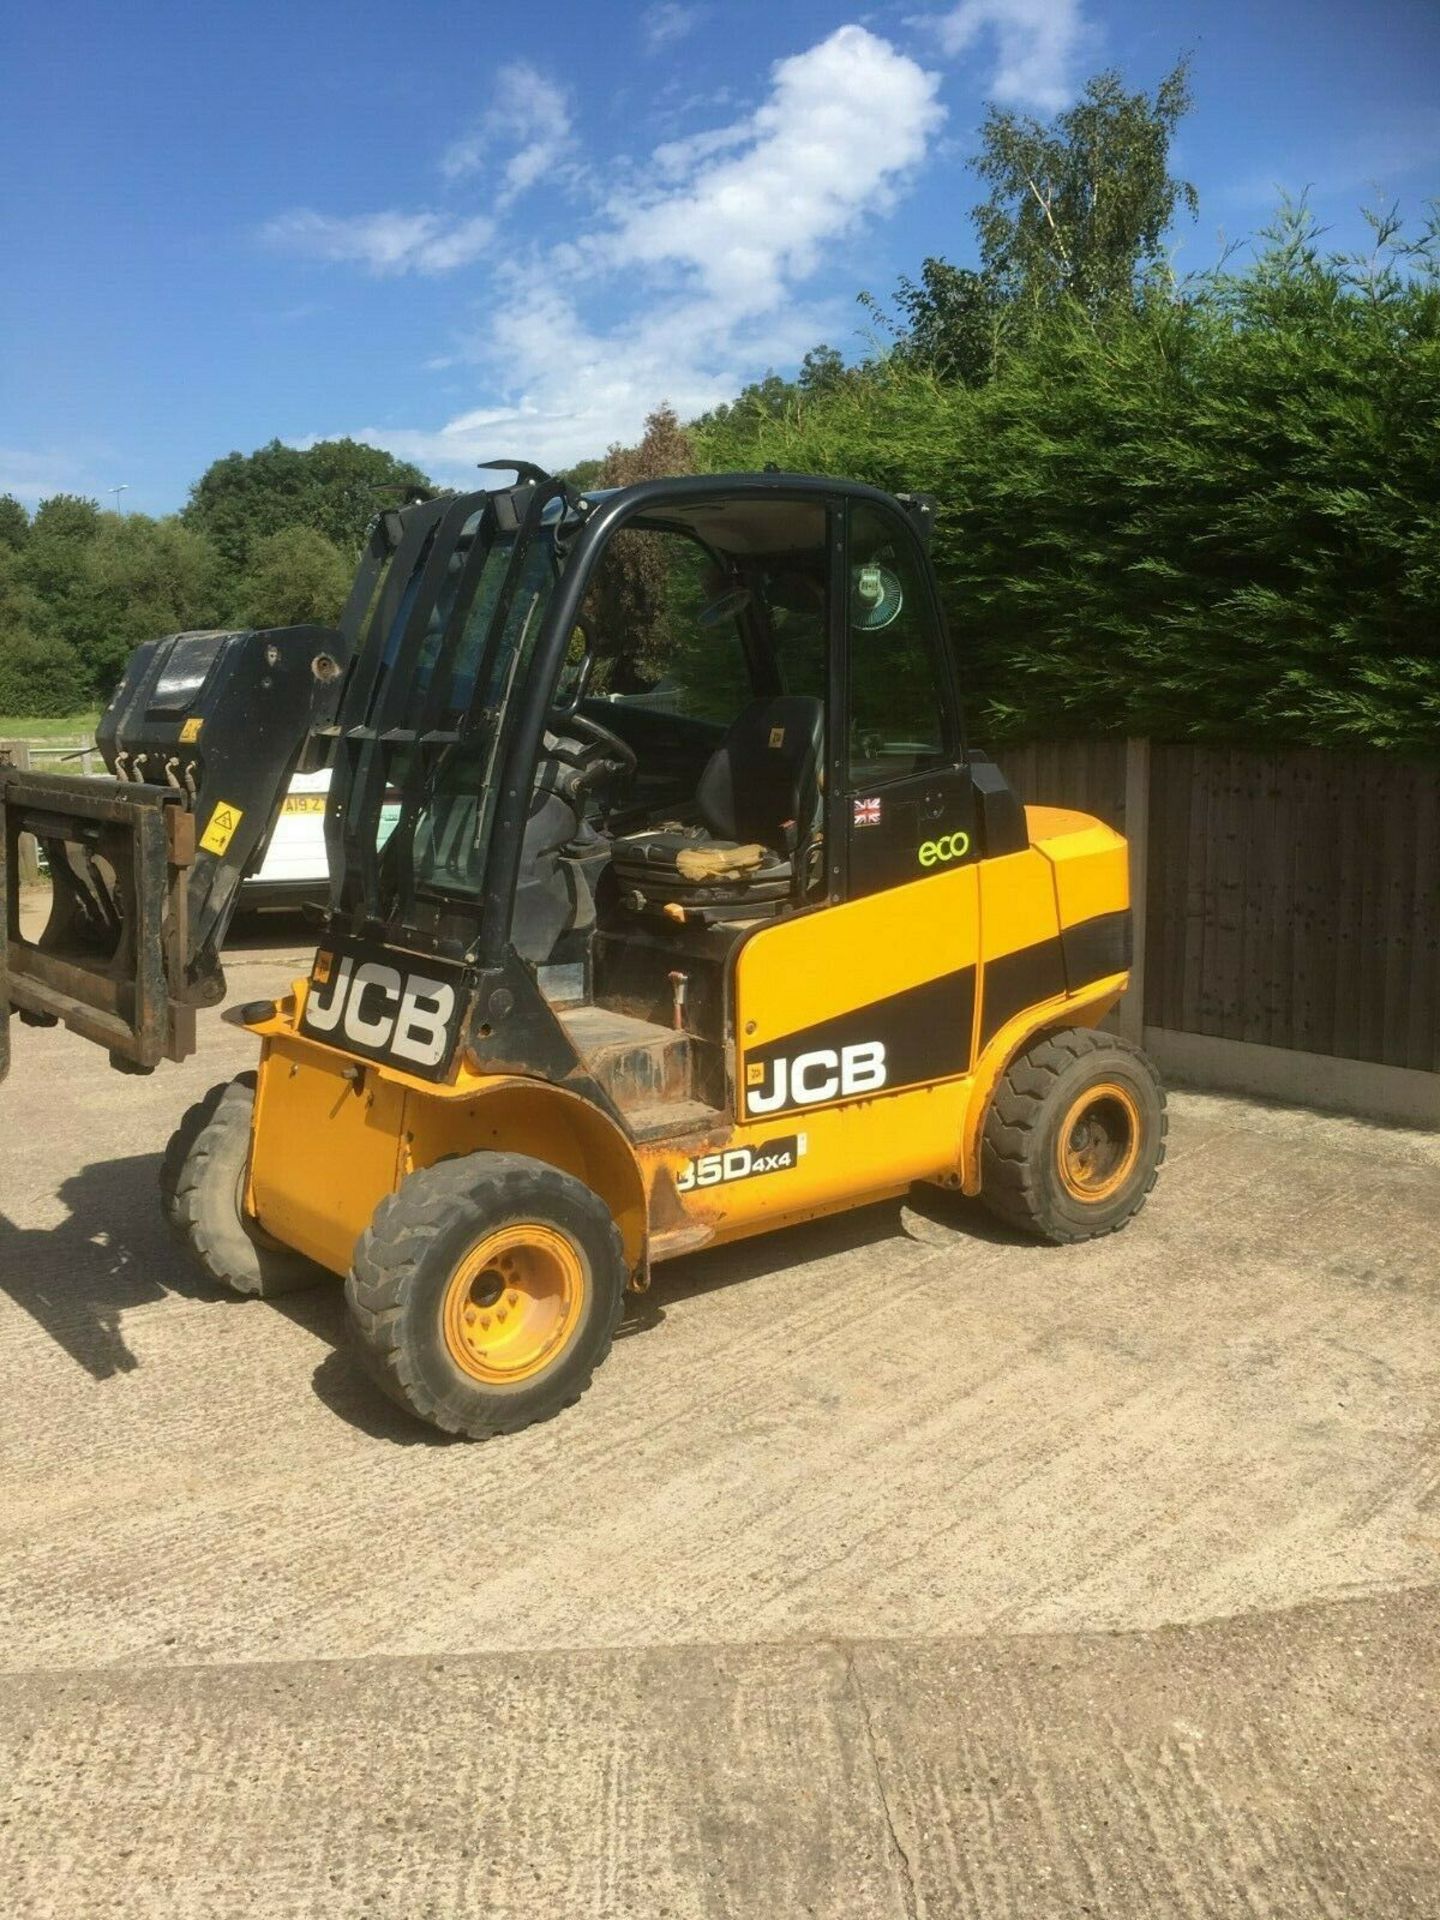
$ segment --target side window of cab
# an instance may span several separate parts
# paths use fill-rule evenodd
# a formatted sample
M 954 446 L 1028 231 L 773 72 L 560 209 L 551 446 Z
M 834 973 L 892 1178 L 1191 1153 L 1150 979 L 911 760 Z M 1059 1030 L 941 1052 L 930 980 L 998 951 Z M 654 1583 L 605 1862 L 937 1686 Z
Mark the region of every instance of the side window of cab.
M 706 723 L 722 731 L 754 696 L 737 617 L 748 597 L 731 574 L 694 539 L 684 532 L 624 528 L 610 539 L 587 609 L 608 653 L 596 670 L 591 687 L 633 707 Z
M 889 513 L 861 501 L 851 507 L 848 535 L 848 606 L 849 692 L 848 765 L 851 788 L 870 790 L 951 761 L 957 743 L 942 661 L 942 637 L 926 570 L 910 530 Z

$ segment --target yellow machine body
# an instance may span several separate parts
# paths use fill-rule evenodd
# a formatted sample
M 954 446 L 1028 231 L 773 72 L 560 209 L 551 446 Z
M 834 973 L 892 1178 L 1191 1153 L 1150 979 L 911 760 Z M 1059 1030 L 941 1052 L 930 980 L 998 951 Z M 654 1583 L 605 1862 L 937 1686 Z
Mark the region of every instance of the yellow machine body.
M 485 1148 L 525 1154 L 573 1174 L 605 1200 L 620 1229 L 632 1285 L 645 1286 L 651 1264 L 677 1254 L 900 1194 L 917 1179 L 979 1191 L 981 1133 L 991 1096 L 1010 1059 L 1048 1028 L 1098 1025 L 1126 988 L 1124 967 L 1095 972 L 1117 945 L 1090 936 L 1123 924 L 1129 902 L 1126 842 L 1088 815 L 1030 807 L 1027 850 L 969 864 L 939 867 L 902 886 L 760 924 L 739 942 L 734 958 L 727 1111 L 697 1129 L 678 1107 L 673 1130 L 656 1124 L 652 1107 L 642 1131 L 567 1088 L 527 1074 L 478 1072 L 463 1057 L 440 1084 L 300 1034 L 307 981 L 255 1028 L 262 1046 L 246 1208 L 271 1236 L 340 1274 L 379 1203 L 416 1169 Z M 910 1066 L 901 1084 L 872 1085 L 874 1050 L 828 1044 L 871 1008 L 908 1021 Z

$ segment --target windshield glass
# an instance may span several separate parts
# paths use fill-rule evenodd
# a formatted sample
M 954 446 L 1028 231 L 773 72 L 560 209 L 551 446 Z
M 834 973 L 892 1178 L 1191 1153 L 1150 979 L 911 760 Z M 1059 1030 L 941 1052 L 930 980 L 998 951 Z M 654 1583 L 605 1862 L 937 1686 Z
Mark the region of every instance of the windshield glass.
M 484 880 L 485 852 L 494 805 L 501 716 L 513 689 L 526 675 L 557 572 L 553 539 L 542 533 L 521 554 L 508 607 L 501 618 L 507 583 L 516 559 L 513 535 L 496 541 L 485 558 L 458 640 L 451 651 L 441 725 L 461 736 L 428 750 L 421 748 L 422 763 L 407 799 L 414 805 L 413 875 L 416 888 L 477 895 Z

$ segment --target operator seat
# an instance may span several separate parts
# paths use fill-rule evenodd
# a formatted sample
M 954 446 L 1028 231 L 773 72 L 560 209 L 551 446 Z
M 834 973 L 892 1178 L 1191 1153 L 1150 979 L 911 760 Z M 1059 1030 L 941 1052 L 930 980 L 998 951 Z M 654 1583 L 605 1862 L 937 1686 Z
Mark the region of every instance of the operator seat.
M 640 910 L 679 905 L 700 918 L 724 918 L 728 911 L 775 911 L 793 896 L 795 871 L 815 842 L 819 822 L 824 723 L 823 702 L 809 695 L 779 695 L 756 700 L 741 712 L 704 768 L 695 792 L 699 824 L 667 826 L 615 838 L 610 865 L 625 904 Z

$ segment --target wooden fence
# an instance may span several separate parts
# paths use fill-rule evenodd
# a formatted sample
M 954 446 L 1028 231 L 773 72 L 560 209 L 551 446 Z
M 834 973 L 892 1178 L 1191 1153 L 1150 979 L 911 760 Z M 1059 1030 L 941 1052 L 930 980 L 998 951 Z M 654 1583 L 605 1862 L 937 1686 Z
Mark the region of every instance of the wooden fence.
M 1035 743 L 997 751 L 997 759 L 1023 801 L 1076 807 L 1105 820 L 1130 838 L 1137 943 L 1131 988 L 1117 1023 L 1151 1048 L 1171 1075 L 1358 1110 L 1378 1116 L 1440 1126 L 1440 767 L 1381 755 L 1296 751 L 1276 754 L 1116 740 Z M 82 750 L 29 747 L 29 760 L 91 771 Z
M 1140 742 L 1078 741 L 1004 749 L 996 755 L 1023 800 L 1081 807 L 1125 831 L 1131 840 L 1138 964 L 1121 1026 L 1193 1077 L 1440 1125 L 1440 767 L 1381 755 L 1298 751 L 1274 754 Z
M 1071 807 L 1094 815 L 1120 831 L 1127 831 L 1127 761 L 1135 743 L 1110 739 L 1034 743 L 996 750 L 994 756 L 1023 803 Z

